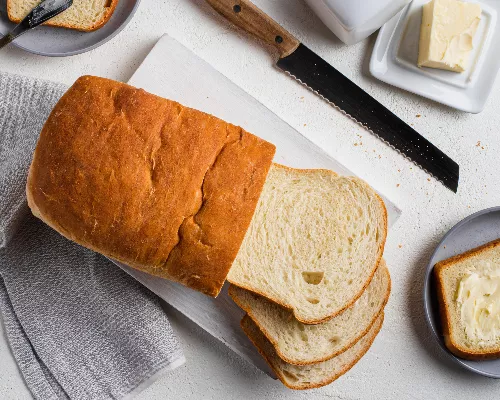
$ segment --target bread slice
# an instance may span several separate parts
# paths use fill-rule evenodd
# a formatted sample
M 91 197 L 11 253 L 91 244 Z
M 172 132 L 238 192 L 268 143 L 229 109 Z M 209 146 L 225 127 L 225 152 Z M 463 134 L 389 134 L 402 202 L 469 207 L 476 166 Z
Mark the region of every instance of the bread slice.
M 72 6 L 60 14 L 43 24 L 50 26 L 63 27 L 83 31 L 93 31 L 98 29 L 104 25 L 111 17 L 118 3 L 118 0 L 73 0 Z M 7 8 L 8 18 L 13 22 L 19 23 L 32 9 L 40 3 L 40 0 L 7 0 Z
M 288 363 L 298 365 L 314 364 L 334 357 L 350 348 L 367 333 L 383 309 L 389 297 L 391 282 L 389 272 L 383 259 L 370 284 L 358 300 L 348 309 L 325 323 L 316 325 L 305 325 L 296 320 L 290 311 L 260 296 L 241 288 L 231 285 L 229 289 L 229 294 L 257 325 L 274 347 L 278 356 Z
M 339 176 L 328 170 L 300 170 L 273 164 L 268 175 L 253 218 L 242 245 L 228 275 L 228 282 L 266 297 L 284 307 L 292 309 L 296 319 L 304 323 L 313 324 L 323 322 L 335 316 L 354 303 L 368 285 L 381 260 L 387 233 L 387 213 L 383 202 L 373 189 L 361 180 L 354 177 Z
M 310 389 L 328 385 L 351 369 L 369 349 L 382 326 L 384 317 L 384 313 L 381 313 L 366 335 L 361 338 L 355 345 L 343 353 L 329 360 L 315 364 L 302 366 L 289 364 L 282 360 L 276 353 L 274 348 L 250 317 L 247 315 L 242 319 L 241 324 L 244 331 L 276 374 L 283 384 L 292 389 Z
M 434 269 L 437 285 L 437 293 L 442 321 L 445 344 L 452 353 L 462 358 L 476 360 L 500 358 L 500 238 L 479 247 L 440 262 L 436 264 Z
M 85 76 L 78 79 L 55 106 L 41 132 L 30 168 L 26 187 L 28 204 L 34 214 L 70 240 L 142 271 L 178 282 L 209 295 L 216 296 L 223 285 L 249 226 L 275 152 L 275 146 L 225 121 L 122 83 L 98 77 Z

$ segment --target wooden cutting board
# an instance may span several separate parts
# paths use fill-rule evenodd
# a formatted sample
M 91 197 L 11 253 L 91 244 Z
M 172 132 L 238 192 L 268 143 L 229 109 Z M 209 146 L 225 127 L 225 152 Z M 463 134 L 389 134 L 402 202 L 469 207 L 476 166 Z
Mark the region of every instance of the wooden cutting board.
M 354 175 L 342 165 L 336 161 L 243 90 L 174 39 L 166 35 L 161 38 L 129 81 L 131 85 L 143 88 L 150 92 L 179 102 L 185 105 L 214 115 L 234 124 L 238 125 L 276 145 L 275 162 L 298 168 L 324 168 L 333 170 L 342 175 Z M 274 377 L 272 372 L 240 328 L 240 321 L 245 313 L 232 302 L 227 293 L 226 284 L 218 297 L 214 299 L 170 281 L 152 276 L 117 263 L 123 269 L 210 334 L 220 340 L 237 353 L 260 369 Z M 390 226 L 396 221 L 402 211 L 382 195 L 386 204 Z

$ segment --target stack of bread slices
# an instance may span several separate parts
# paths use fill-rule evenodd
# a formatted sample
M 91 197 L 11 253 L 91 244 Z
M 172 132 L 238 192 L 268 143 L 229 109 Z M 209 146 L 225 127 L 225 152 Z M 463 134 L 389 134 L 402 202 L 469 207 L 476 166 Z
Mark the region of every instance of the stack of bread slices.
M 381 328 L 384 317 L 383 311 L 389 297 L 391 284 L 389 272 L 382 257 L 387 229 L 387 217 L 383 202 L 369 186 L 357 178 L 339 176 L 328 170 L 299 170 L 272 164 L 253 218 L 242 245 L 228 276 L 230 297 L 247 313 L 241 322 L 241 327 L 283 383 L 291 389 L 307 389 L 327 385 L 345 373 L 367 352 Z

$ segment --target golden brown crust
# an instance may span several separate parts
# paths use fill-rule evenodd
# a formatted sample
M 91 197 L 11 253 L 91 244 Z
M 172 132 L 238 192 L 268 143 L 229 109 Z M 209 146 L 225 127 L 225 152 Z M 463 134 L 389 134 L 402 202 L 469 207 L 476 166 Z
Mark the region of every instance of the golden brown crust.
M 228 282 L 245 290 L 252 292 L 278 304 L 282 307 L 290 310 L 298 321 L 304 324 L 319 324 L 327 321 L 338 315 L 354 304 L 362 294 L 370 283 L 382 259 L 387 237 L 388 227 L 387 219 L 388 219 L 387 209 L 383 200 L 377 193 L 374 194 L 382 207 L 384 215 L 383 219 L 384 221 L 384 225 L 383 240 L 380 245 L 378 259 L 368 277 L 361 290 L 342 308 L 333 313 L 327 317 L 315 320 L 305 320 L 300 318 L 296 313 L 294 308 L 289 305 L 284 303 L 268 294 L 247 286 L 238 283 L 233 281 L 228 277 Z M 275 164 L 285 169 L 297 171 L 299 170 L 303 173 L 316 173 L 320 171 L 329 173 L 335 176 L 339 175 L 333 171 L 325 169 L 297 169 L 281 165 L 282 164 Z M 368 184 L 363 181 L 365 185 L 369 186 Z
M 357 358 L 347 365 L 338 373 L 321 382 L 314 384 L 302 385 L 294 386 L 289 384 L 284 377 L 279 369 L 275 367 L 270 359 L 270 356 L 264 352 L 257 338 L 253 337 L 252 333 L 251 333 L 249 324 L 254 323 L 252 319 L 247 315 L 244 316 L 240 324 L 243 330 L 250 340 L 252 342 L 266 362 L 284 385 L 289 388 L 295 390 L 304 390 L 317 388 L 328 385 L 349 371 L 366 353 L 370 348 L 382 327 L 384 318 L 384 313 L 382 312 L 379 317 L 381 322 L 376 321 L 377 324 L 376 330 L 366 346 L 360 353 Z
M 36 215 L 69 239 L 140 270 L 179 282 L 187 286 L 213 296 L 218 294 L 246 233 L 263 187 L 275 150 L 273 145 L 215 117 L 148 93 L 125 84 L 101 78 L 86 76 L 78 79 L 56 105 L 43 128 L 30 169 L 27 185 L 28 204 Z
M 492 351 L 487 350 L 480 352 L 465 348 L 454 341 L 452 334 L 451 317 L 451 311 L 448 306 L 446 299 L 443 274 L 446 269 L 454 266 L 456 263 L 481 254 L 500 245 L 500 238 L 485 244 L 439 262 L 434 267 L 434 273 L 436 280 L 436 288 L 441 319 L 444 339 L 446 347 L 454 354 L 461 358 L 471 360 L 483 360 L 500 358 L 500 350 Z
M 118 4 L 118 0 L 110 0 L 110 3 L 103 18 L 92 26 L 88 28 L 80 28 L 75 26 L 58 23 L 50 20 L 42 24 L 46 26 L 58 27 L 77 30 L 77 31 L 88 32 L 94 31 L 100 28 L 106 24 L 111 17 L 115 10 Z M 13 17 L 10 12 L 11 8 L 9 4 L 12 0 L 7 0 L 7 13 L 9 20 L 15 23 L 20 23 L 21 19 Z
M 281 352 L 278 344 L 271 335 L 258 321 L 248 304 L 242 301 L 234 292 L 236 285 L 231 284 L 228 290 L 229 295 L 237 305 L 245 311 L 259 329 L 266 337 L 273 346 L 276 352 L 281 359 L 290 364 L 297 365 L 308 365 L 326 361 L 337 356 L 346 351 L 356 344 L 360 339 L 366 335 L 383 311 L 389 299 L 391 290 L 391 280 L 389 271 L 385 266 L 384 270 L 387 275 L 389 284 L 382 304 L 379 311 L 375 314 L 364 330 L 360 332 L 351 342 L 346 344 L 343 348 L 324 357 L 308 362 L 298 362 L 295 360 L 291 359 Z

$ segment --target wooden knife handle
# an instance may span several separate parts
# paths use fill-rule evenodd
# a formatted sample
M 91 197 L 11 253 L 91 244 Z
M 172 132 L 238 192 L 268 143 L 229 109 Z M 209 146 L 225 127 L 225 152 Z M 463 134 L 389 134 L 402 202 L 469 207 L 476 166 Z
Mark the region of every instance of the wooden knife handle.
M 300 42 L 271 18 L 257 7 L 251 1 L 245 0 L 206 0 L 216 11 L 237 26 L 254 35 L 276 48 L 280 54 L 280 58 L 285 57 L 293 52 L 299 46 Z

